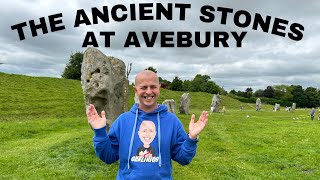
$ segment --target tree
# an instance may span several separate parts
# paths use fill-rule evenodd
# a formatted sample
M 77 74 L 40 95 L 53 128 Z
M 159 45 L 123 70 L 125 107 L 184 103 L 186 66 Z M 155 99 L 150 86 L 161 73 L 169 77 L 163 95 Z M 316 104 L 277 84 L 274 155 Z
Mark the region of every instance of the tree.
M 159 76 L 159 81 L 160 83 L 163 82 L 168 84 L 169 86 L 171 83 L 171 82 L 167 80 L 162 78 L 162 77 Z
M 156 67 L 155 69 L 153 66 L 149 66 L 149 67 L 144 70 L 149 70 L 155 72 L 153 73 L 157 73 Z
M 274 98 L 274 94 L 275 94 L 274 90 L 272 86 L 266 86 L 268 87 L 264 90 L 263 95 L 265 97 L 270 98 Z
M 292 91 L 291 91 L 293 98 L 293 102 L 297 103 L 297 106 L 300 107 L 306 107 L 307 103 L 307 97 L 302 86 L 298 85 L 291 85 L 291 87 Z
M 205 92 L 206 88 L 206 84 L 210 78 L 208 75 L 203 75 L 203 76 L 199 74 L 198 73 L 190 83 L 189 90 L 192 92 Z
M 174 91 L 183 91 L 183 85 L 182 87 L 183 81 L 177 76 L 175 76 L 175 77 L 170 85 L 169 89 L 173 90 Z
M 184 80 L 182 85 L 183 87 L 183 91 L 189 91 L 190 81 L 191 80 Z
M 312 87 L 307 87 L 305 91 L 306 96 L 307 100 L 307 102 L 306 106 L 310 108 L 319 106 L 319 97 L 317 89 Z
M 207 93 L 215 94 L 220 93 L 221 95 L 220 90 L 220 88 L 217 84 L 212 81 L 208 81 L 206 84 L 206 86 L 204 92 L 209 92 Z
M 245 92 L 238 90 L 236 95 L 241 97 L 245 97 Z
M 265 91 L 261 89 L 259 89 L 257 90 L 253 93 L 254 98 L 255 97 L 263 97 L 263 92 Z
M 229 93 L 222 87 L 224 86 L 221 87 L 217 85 L 219 88 L 219 94 L 222 95 L 226 95 Z
M 238 93 L 233 89 L 232 90 L 231 89 L 229 93 L 235 95 Z
M 64 70 L 63 74 L 61 76 L 64 78 L 69 79 L 73 79 L 80 80 L 81 78 L 81 67 L 83 59 L 83 53 L 81 52 L 76 52 L 74 55 L 73 52 L 70 56 L 69 61 Z
M 246 98 L 251 98 L 253 94 L 253 89 L 249 87 L 248 87 L 245 92 L 245 94 L 244 94 Z
M 205 92 L 213 94 L 220 93 L 226 93 L 224 89 L 219 87 L 215 82 L 211 81 L 208 81 L 211 79 L 210 76 L 206 75 L 203 75 L 197 74 L 193 80 L 191 81 L 190 82 L 189 87 L 189 91 L 194 92 Z

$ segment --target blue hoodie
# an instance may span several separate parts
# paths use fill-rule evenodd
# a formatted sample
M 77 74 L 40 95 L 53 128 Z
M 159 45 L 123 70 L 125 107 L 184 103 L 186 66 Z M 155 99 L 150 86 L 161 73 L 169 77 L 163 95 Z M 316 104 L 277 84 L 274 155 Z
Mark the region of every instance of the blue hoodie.
M 99 129 L 94 129 L 94 138 L 93 136 L 94 147 L 96 154 L 100 159 L 108 164 L 110 164 L 120 159 L 118 174 L 117 172 L 117 179 L 125 179 L 129 180 L 134 179 L 172 179 L 172 165 L 171 158 L 182 165 L 186 165 L 190 163 L 196 152 L 197 144 L 197 140 L 190 139 L 184 130 L 183 126 L 178 118 L 172 113 L 170 113 L 165 105 L 158 105 L 158 108 L 152 112 L 146 113 L 140 109 L 138 109 L 138 104 L 134 104 L 130 110 L 122 114 L 115 120 L 110 129 L 108 135 L 106 132 L 106 127 Z

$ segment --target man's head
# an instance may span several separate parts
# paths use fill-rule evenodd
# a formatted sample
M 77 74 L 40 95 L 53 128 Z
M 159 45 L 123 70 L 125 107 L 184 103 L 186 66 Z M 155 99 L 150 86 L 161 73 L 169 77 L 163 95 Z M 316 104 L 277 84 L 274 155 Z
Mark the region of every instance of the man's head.
M 159 79 L 157 75 L 153 71 L 147 70 L 146 70 L 139 72 L 136 76 L 134 89 L 135 93 L 139 100 L 139 108 L 145 112 L 149 112 L 153 111 L 158 108 L 157 100 L 160 94 L 160 88 Z
M 156 129 L 155 125 L 152 121 L 146 120 L 142 122 L 139 129 L 138 134 L 145 147 L 148 148 L 151 143 L 154 139 L 156 135 Z

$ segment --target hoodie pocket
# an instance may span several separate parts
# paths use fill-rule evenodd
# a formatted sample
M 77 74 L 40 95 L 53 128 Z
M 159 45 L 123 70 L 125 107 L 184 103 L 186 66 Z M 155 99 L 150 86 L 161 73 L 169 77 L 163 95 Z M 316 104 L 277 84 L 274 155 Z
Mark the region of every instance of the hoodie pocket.
M 149 173 L 143 172 L 133 171 L 124 179 L 127 180 L 162 180 L 162 178 L 159 173 Z
M 153 164 L 147 163 L 138 163 L 134 165 L 133 164 L 132 169 L 130 169 L 126 170 L 125 174 L 123 174 L 124 179 L 129 180 L 145 180 L 143 179 L 152 180 L 161 180 L 162 178 L 160 175 L 160 169 L 158 165 L 158 163 L 151 163 Z

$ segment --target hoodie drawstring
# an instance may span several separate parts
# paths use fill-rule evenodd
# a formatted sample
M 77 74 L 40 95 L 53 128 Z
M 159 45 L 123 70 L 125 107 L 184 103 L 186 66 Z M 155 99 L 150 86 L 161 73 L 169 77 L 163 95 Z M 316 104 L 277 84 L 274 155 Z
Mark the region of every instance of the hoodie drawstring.
M 136 113 L 134 125 L 131 137 L 129 149 L 128 160 L 128 169 L 130 169 L 130 157 L 132 150 L 134 136 L 135 130 L 136 132 L 136 127 L 138 116 L 138 109 L 137 107 Z
M 161 141 L 161 137 L 160 133 L 161 135 L 160 131 L 161 133 L 160 128 L 160 117 L 159 113 L 160 115 L 159 111 L 157 115 L 158 125 L 158 142 L 159 156 L 159 166 L 160 168 L 162 164 L 161 159 L 161 151 L 160 146 Z

